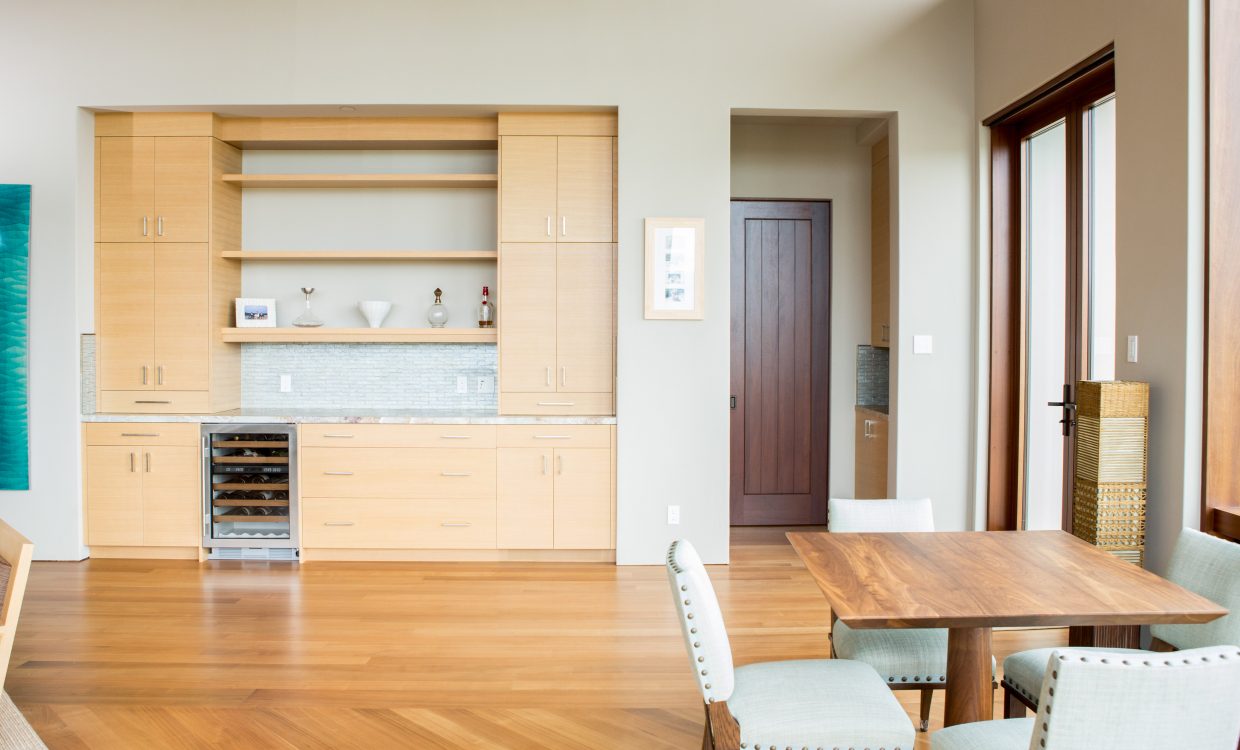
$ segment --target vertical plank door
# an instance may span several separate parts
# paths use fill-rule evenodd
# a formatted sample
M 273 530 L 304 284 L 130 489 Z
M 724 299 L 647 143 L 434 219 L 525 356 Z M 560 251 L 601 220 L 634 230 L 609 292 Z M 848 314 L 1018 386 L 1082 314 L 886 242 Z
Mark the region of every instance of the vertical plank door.
M 99 390 L 151 390 L 154 382 L 154 245 L 147 243 L 99 243 L 97 247 L 97 360 Z
M 141 545 L 143 540 L 141 446 L 87 446 L 86 451 L 86 501 L 87 527 L 86 542 L 90 545 L 131 546 Z
M 147 546 L 198 546 L 201 537 L 200 526 L 202 518 L 202 489 L 200 483 L 200 462 L 197 448 L 189 446 L 142 446 L 141 450 L 142 500 L 142 543 Z
M 500 352 L 499 373 L 501 392 L 555 392 L 556 340 L 556 274 L 557 252 L 555 243 L 532 244 L 512 243 L 501 247 L 499 262 L 499 288 L 503 299 L 498 333 Z
M 733 201 L 732 212 L 732 380 L 735 403 L 731 425 L 731 520 L 737 525 L 825 524 L 826 518 L 828 462 L 830 260 L 830 203 L 824 202 Z
M 611 451 L 605 448 L 567 448 L 555 450 L 554 483 L 554 548 L 559 549 L 611 549 Z
M 193 243 L 165 243 L 157 245 L 154 251 L 154 382 L 156 390 L 207 390 L 209 386 L 209 314 L 208 245 Z
M 497 547 L 501 549 L 550 549 L 553 545 L 553 511 L 554 505 L 553 450 L 538 448 L 499 448 L 497 463 Z
M 556 325 L 557 369 L 555 374 L 558 392 L 591 393 L 609 393 L 613 390 L 614 374 L 614 326 L 613 322 L 614 294 L 614 245 L 607 243 L 562 243 L 557 246 Z
M 150 137 L 101 137 L 96 139 L 98 173 L 98 242 L 152 242 L 154 235 L 154 139 Z
M 558 242 L 611 242 L 613 235 L 613 138 L 604 136 L 561 136 L 558 140 L 558 225 L 555 229 Z
M 502 242 L 555 242 L 557 186 L 557 138 L 553 136 L 503 136 L 500 142 L 500 182 L 499 186 L 500 206 L 500 237 Z
M 155 217 L 154 238 L 156 242 L 208 242 L 211 141 L 211 137 L 159 137 L 154 139 L 154 211 Z

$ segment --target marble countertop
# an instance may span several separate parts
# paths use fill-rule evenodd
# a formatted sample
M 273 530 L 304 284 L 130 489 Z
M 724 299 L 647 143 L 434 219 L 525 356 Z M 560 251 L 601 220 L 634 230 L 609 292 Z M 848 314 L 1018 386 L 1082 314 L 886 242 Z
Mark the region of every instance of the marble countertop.
M 90 414 L 81 416 L 82 422 L 122 423 L 126 422 L 240 424 L 254 423 L 283 424 L 311 423 L 332 424 L 473 424 L 520 425 L 531 424 L 598 425 L 617 424 L 615 416 L 500 416 L 495 411 L 485 410 L 304 410 L 289 411 L 278 409 L 239 409 L 212 414 Z

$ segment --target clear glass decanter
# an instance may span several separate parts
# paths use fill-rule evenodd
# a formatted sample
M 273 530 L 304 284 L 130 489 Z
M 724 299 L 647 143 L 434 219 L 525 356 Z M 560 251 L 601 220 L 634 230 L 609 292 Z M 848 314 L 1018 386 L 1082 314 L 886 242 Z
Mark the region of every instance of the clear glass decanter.
M 427 313 L 427 319 L 432 328 L 444 328 L 449 318 L 449 314 L 446 307 L 442 302 L 441 297 L 443 291 L 439 288 L 435 288 L 434 293 L 435 298 Z
M 308 288 L 303 287 L 301 289 L 305 295 L 305 311 L 295 319 L 292 324 L 298 327 L 322 327 L 323 321 L 314 314 L 311 309 L 311 296 L 316 289 L 312 287 Z

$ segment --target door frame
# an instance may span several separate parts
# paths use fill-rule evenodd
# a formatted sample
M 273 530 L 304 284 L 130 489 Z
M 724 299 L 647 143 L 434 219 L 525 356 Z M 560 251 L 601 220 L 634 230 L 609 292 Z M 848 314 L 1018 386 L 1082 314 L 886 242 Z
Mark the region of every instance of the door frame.
M 811 386 L 814 402 L 821 405 L 811 417 L 811 437 L 822 436 L 821 446 L 811 446 L 811 469 L 817 454 L 821 453 L 822 475 L 820 479 L 823 490 L 821 501 L 813 504 L 814 515 L 822 517 L 818 524 L 825 524 L 827 517 L 827 497 L 829 493 L 831 361 L 832 235 L 833 202 L 829 199 L 792 199 L 732 198 L 730 202 L 730 281 L 731 301 L 730 324 L 730 379 L 731 395 L 729 447 L 730 463 L 729 516 L 731 525 L 785 525 L 774 520 L 764 524 L 762 519 L 741 519 L 739 498 L 744 494 L 745 362 L 745 293 L 744 254 L 745 220 L 754 218 L 795 219 L 824 222 L 827 232 L 811 238 L 811 264 L 819 240 L 823 245 L 820 250 L 825 257 L 825 274 L 821 277 L 815 274 L 811 281 L 811 297 L 814 301 L 811 351 L 819 350 L 825 353 L 824 361 L 816 364 L 811 356 Z M 737 211 L 739 204 L 744 204 L 750 211 Z
M 1069 288 L 1078 304 L 1070 305 L 1066 319 L 1066 333 L 1070 338 L 1081 337 L 1087 347 L 1086 322 L 1078 313 L 1085 279 L 1082 196 L 1079 189 L 1083 164 L 1071 155 L 1081 153 L 1080 118 L 1072 116 L 1115 89 L 1114 45 L 1109 45 L 1051 81 L 982 122 L 991 134 L 991 248 L 989 428 L 986 529 L 991 530 L 1019 529 L 1022 494 L 1025 396 L 1024 349 L 1025 318 L 1022 201 L 1022 150 L 1024 138 L 1067 114 L 1068 185 L 1066 192 L 1067 267 Z M 1070 472 L 1075 432 L 1065 442 L 1065 500 L 1062 517 L 1064 529 L 1072 527 Z M 1087 351 L 1079 347 L 1065 358 L 1065 382 L 1075 385 L 1083 361 L 1087 361 Z

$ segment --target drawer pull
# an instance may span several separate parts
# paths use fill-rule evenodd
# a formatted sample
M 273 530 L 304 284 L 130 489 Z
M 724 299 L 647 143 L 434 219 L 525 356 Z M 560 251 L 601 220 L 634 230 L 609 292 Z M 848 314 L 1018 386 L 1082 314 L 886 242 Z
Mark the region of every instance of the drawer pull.
M 348 471 L 324 471 L 323 474 L 333 476 L 350 476 L 354 475 L 354 472 Z
M 440 526 L 447 527 L 469 527 L 473 525 L 469 522 L 443 522 Z
M 567 435 L 535 435 L 533 439 L 556 440 L 564 440 L 571 439 L 571 436 Z
M 326 433 L 322 436 L 325 438 L 352 438 L 355 436 L 351 434 L 338 434 Z
M 445 477 L 467 477 L 472 476 L 472 472 L 447 472 L 445 471 L 440 474 Z
M 134 403 L 139 404 L 170 404 L 173 403 L 169 400 L 135 400 Z
M 121 437 L 159 437 L 161 433 L 121 433 Z
M 441 435 L 439 438 L 449 440 L 466 440 L 471 439 L 471 436 L 465 435 Z
M 327 521 L 322 524 L 325 526 L 338 526 L 336 527 L 354 526 L 356 522 L 350 521 Z
M 574 406 L 575 402 L 568 401 L 564 402 L 556 401 L 539 401 L 536 405 L 543 406 Z

